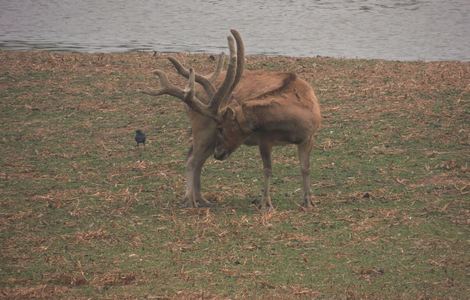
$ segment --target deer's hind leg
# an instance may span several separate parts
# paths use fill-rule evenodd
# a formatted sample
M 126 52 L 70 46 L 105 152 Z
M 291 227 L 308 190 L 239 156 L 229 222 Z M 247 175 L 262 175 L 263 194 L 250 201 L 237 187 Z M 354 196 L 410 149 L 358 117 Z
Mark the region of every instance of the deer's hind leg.
M 258 207 L 262 210 L 267 210 L 269 211 L 274 209 L 271 199 L 270 193 L 270 189 L 272 174 L 272 164 L 271 157 L 272 147 L 270 144 L 261 142 L 259 146 L 261 157 L 263 162 L 264 182 L 262 200 Z
M 312 209 L 313 205 L 311 197 L 310 182 L 310 154 L 312 150 L 313 146 L 313 138 L 310 139 L 298 145 L 298 152 L 301 170 L 302 179 L 303 195 L 303 206 L 307 209 Z

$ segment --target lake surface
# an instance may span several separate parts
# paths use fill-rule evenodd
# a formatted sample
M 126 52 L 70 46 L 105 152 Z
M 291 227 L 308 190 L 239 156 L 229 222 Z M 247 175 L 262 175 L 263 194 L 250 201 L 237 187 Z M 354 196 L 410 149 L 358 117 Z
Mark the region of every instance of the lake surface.
M 226 49 L 226 36 L 231 28 L 239 29 L 244 39 L 248 54 L 259 54 L 301 56 L 327 56 L 353 58 L 377 58 L 397 60 L 455 60 L 470 61 L 470 0 L 260 0 L 236 0 L 228 1 L 206 0 L 174 0 L 168 1 L 146 0 L 0 0 L 0 49 L 37 49 L 68 50 L 90 52 L 107 52 L 140 50 L 206 52 L 217 53 Z

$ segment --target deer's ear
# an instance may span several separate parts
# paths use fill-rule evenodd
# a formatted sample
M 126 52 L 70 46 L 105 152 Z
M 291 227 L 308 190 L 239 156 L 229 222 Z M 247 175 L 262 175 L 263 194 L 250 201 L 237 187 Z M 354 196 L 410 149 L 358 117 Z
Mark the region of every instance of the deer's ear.
M 233 120 L 235 119 L 235 113 L 234 109 L 228 106 L 221 111 L 220 116 L 221 116 L 223 120 L 228 120 L 226 119 Z
M 248 118 L 247 118 L 242 106 L 238 106 L 233 109 L 234 115 L 234 117 L 242 129 L 243 131 L 248 132 L 253 131 L 255 126 L 254 125 L 252 121 Z

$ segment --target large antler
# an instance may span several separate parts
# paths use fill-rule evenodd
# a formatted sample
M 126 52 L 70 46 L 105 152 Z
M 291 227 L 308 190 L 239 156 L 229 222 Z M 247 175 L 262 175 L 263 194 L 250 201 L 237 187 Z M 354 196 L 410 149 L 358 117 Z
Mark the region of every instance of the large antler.
M 209 78 L 195 73 L 193 69 L 186 69 L 176 58 L 170 57 L 168 58 L 180 75 L 188 78 L 188 84 L 184 90 L 171 84 L 164 71 L 156 70 L 153 72 L 159 77 L 161 88 L 156 91 L 143 93 L 155 96 L 166 94 L 179 98 L 188 105 L 190 109 L 217 120 L 217 113 L 220 105 L 228 99 L 239 82 L 242 76 L 244 68 L 244 46 L 240 34 L 235 30 L 231 30 L 232 36 L 227 36 L 230 54 L 229 55 L 229 62 L 225 78 L 217 90 L 214 85 L 222 70 L 224 62 L 224 54 L 219 55 L 217 66 L 214 72 Z M 208 104 L 206 104 L 196 96 L 194 82 L 201 84 L 208 96 Z

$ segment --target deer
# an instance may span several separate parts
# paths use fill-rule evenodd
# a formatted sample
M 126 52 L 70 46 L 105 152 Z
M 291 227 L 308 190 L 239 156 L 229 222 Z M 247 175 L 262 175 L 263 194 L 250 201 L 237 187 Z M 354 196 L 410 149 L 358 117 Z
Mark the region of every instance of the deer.
M 191 127 L 191 143 L 186 163 L 186 189 L 184 200 L 188 207 L 205 207 L 213 205 L 201 195 L 201 171 L 206 160 L 212 155 L 218 160 L 226 160 L 240 145 L 258 146 L 263 165 L 264 177 L 262 199 L 257 203 L 258 209 L 270 211 L 274 209 L 271 199 L 270 192 L 272 173 L 272 162 L 271 155 L 273 146 L 296 144 L 301 168 L 303 195 L 303 207 L 310 210 L 313 206 L 310 187 L 310 156 L 314 143 L 314 136 L 320 127 L 321 119 L 320 105 L 313 89 L 309 84 L 294 73 L 257 70 L 245 70 L 245 53 L 243 40 L 239 32 L 233 29 L 227 39 L 229 51 L 227 69 L 223 71 L 225 60 L 224 52 L 219 55 L 214 72 L 205 76 L 196 73 L 193 68 L 187 69 L 175 57 L 167 57 L 179 74 L 188 80 L 184 89 L 172 84 L 164 71 L 157 69 L 153 71 L 160 83 L 160 88 L 156 90 L 142 91 L 148 95 L 155 96 L 168 95 L 178 98 L 186 104 Z

